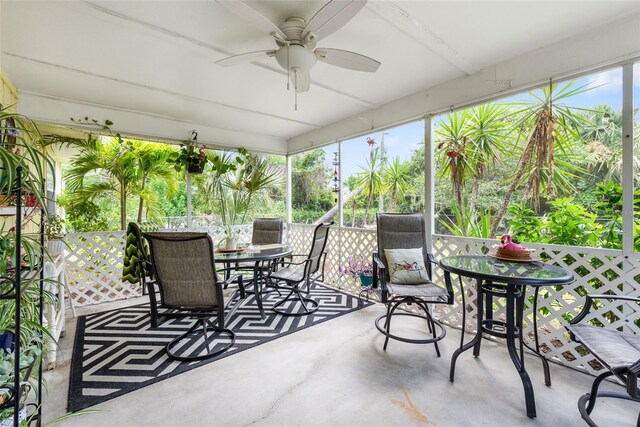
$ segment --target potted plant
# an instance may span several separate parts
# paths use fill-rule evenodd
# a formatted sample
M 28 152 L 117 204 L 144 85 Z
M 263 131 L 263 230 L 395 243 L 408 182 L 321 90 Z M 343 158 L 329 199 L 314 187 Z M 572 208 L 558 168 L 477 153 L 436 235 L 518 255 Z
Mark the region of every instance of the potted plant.
M 13 415 L 15 399 L 20 400 L 20 408 L 18 416 L 20 425 L 29 425 L 25 402 L 29 390 L 32 386 L 29 382 L 33 369 L 41 353 L 41 352 L 36 340 L 28 346 L 22 349 L 20 356 L 20 386 L 18 392 L 15 392 L 14 372 L 15 355 L 12 351 L 0 350 L 0 427 L 12 427 L 14 419 Z
M 211 157 L 211 168 L 207 175 L 205 182 L 207 197 L 211 197 L 210 203 L 216 207 L 219 211 L 224 231 L 225 250 L 234 250 L 237 246 L 237 226 L 245 223 L 247 218 L 260 194 L 280 179 L 280 171 L 261 156 L 250 154 L 245 148 L 240 148 L 237 154 L 231 153 L 217 153 Z
M 361 287 L 371 287 L 373 284 L 373 265 L 371 261 L 367 261 L 367 259 L 361 255 L 356 255 L 352 256 L 349 256 L 345 265 L 339 267 L 339 271 L 341 275 L 353 278 L 354 280 L 358 279 L 360 283 Z
M 52 258 L 64 252 L 65 243 L 63 239 L 64 235 L 63 231 L 64 219 L 58 215 L 54 214 L 46 218 L 45 227 L 46 246 L 49 254 Z
M 191 174 L 202 174 L 208 161 L 204 145 L 198 148 L 197 141 L 197 132 L 193 131 L 192 132 L 191 138 L 187 141 L 181 144 L 177 157 L 174 158 L 175 168 L 178 172 L 184 168 Z

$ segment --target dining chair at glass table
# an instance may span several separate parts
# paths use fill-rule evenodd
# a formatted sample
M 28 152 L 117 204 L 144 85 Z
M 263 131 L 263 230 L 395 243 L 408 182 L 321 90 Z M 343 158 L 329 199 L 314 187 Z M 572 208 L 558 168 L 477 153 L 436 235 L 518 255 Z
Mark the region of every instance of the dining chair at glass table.
M 283 238 L 284 223 L 282 219 L 278 218 L 256 218 L 253 222 L 251 246 L 259 245 L 282 244 Z M 282 260 L 276 259 L 261 262 L 260 267 L 256 269 L 253 263 L 237 263 L 234 268 L 229 268 L 227 275 L 233 270 L 240 272 L 252 274 L 256 271 L 258 274 L 257 280 L 261 281 L 263 287 L 262 292 L 268 292 L 265 289 L 269 284 L 265 279 L 268 272 L 273 264 L 277 265 Z M 253 288 L 246 290 L 250 294 L 254 292 Z M 274 290 L 280 294 L 279 290 L 273 289 L 268 291 Z
M 266 280 L 276 287 L 289 292 L 286 296 L 274 304 L 273 311 L 284 316 L 299 316 L 311 314 L 319 308 L 319 303 L 309 297 L 311 282 L 321 269 L 324 273 L 324 260 L 326 256 L 325 248 L 327 243 L 330 227 L 334 223 L 320 223 L 314 230 L 310 251 L 308 255 L 298 254 L 291 255 L 292 259 L 303 259 L 299 261 L 284 261 L 278 270 L 273 266 Z M 302 285 L 306 286 L 306 298 L 303 294 Z
M 196 317 L 196 322 L 188 331 L 173 339 L 166 347 L 168 356 L 177 360 L 200 360 L 213 357 L 222 353 L 231 347 L 235 340 L 235 333 L 224 326 L 240 304 L 234 304 L 232 310 L 226 310 L 237 294 L 244 298 L 245 294 L 241 275 L 230 277 L 227 282 L 219 281 L 216 273 L 212 238 L 206 233 L 178 232 L 158 232 L 142 234 L 150 246 L 150 261 L 153 277 L 149 294 L 151 310 L 151 328 L 158 328 L 158 317 Z M 193 342 L 201 336 L 205 346 L 183 345 L 187 341 Z M 224 287 L 230 280 L 238 284 L 237 290 L 228 289 L 226 296 Z M 159 290 L 157 295 L 154 286 Z M 212 318 L 216 318 L 215 324 Z

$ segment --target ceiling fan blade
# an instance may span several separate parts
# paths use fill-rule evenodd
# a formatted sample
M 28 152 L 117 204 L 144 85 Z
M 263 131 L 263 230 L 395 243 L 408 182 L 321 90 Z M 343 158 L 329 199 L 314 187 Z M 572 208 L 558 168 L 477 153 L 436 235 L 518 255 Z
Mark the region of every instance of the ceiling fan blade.
M 381 63 L 371 58 L 354 52 L 344 50 L 328 48 L 315 49 L 315 54 L 319 60 L 332 65 L 352 70 L 367 72 L 376 72 Z
M 259 29 L 269 34 L 275 33 L 275 37 L 279 37 L 281 39 L 286 40 L 286 36 L 278 27 L 278 26 L 245 2 L 238 0 L 215 0 L 220 4 L 237 15 L 253 23 Z
M 311 19 L 308 23 L 303 32 L 303 37 L 307 37 L 308 33 L 313 33 L 317 41 L 333 33 L 343 26 L 355 16 L 365 5 L 368 0 L 332 0 L 323 6 Z
M 310 72 L 301 70 L 292 70 L 291 77 L 295 90 L 299 93 L 306 92 L 310 89 L 310 85 L 311 81 L 310 76 Z
M 262 51 L 257 51 L 245 53 L 228 57 L 217 61 L 215 63 L 222 66 L 231 66 L 243 63 L 252 62 L 258 60 L 264 59 L 275 55 L 276 50 L 260 50 Z

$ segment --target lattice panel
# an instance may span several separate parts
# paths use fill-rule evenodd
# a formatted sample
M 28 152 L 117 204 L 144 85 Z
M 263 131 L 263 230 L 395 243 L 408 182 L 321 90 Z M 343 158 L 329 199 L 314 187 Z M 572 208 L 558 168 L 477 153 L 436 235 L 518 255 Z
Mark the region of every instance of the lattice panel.
M 584 369 L 593 374 L 601 367 L 582 346 L 571 341 L 565 327 L 569 322 L 582 308 L 585 293 L 590 293 L 638 296 L 640 289 L 640 257 L 626 258 L 620 250 L 600 249 L 542 244 L 527 243 L 527 247 L 537 250 L 535 254 L 574 273 L 576 280 L 573 284 L 566 286 L 541 287 L 537 301 L 538 331 L 541 348 L 546 355 L 565 365 Z M 603 301 L 603 305 L 592 311 L 587 321 L 603 324 L 613 328 L 640 333 L 640 329 L 637 324 L 639 307 L 635 304 L 621 303 Z M 493 240 L 466 238 L 439 235 L 434 237 L 434 251 L 437 258 L 457 254 L 478 254 L 485 253 L 499 241 Z M 528 289 L 524 332 L 531 341 L 533 337 L 533 289 Z M 475 306 L 475 283 L 464 281 L 467 300 L 467 311 L 473 318 L 477 313 Z M 461 318 L 457 309 L 451 312 L 440 311 L 441 318 L 454 326 L 461 326 Z M 475 324 L 472 318 L 467 324 L 466 329 L 474 330 Z M 460 290 L 456 288 L 456 299 L 460 305 Z M 504 309 L 504 301 L 497 300 L 498 307 Z M 436 272 L 438 278 L 442 279 L 442 272 Z
M 360 292 L 360 285 L 357 280 L 347 276 L 342 276 L 339 271 L 340 266 L 345 265 L 349 256 L 360 254 L 369 260 L 376 249 L 376 234 L 374 230 L 332 227 L 326 249 L 327 253 L 327 259 L 325 267 L 325 282 L 338 288 L 356 294 Z M 294 248 L 294 253 L 308 253 L 315 226 L 303 224 L 289 224 L 286 239 Z
M 79 306 L 123 299 L 139 295 L 141 290 L 139 284 L 123 283 L 121 279 L 122 273 L 125 235 L 123 231 L 109 232 L 69 233 L 65 237 L 68 246 L 65 251 L 66 275 L 71 296 L 75 304 Z
M 583 368 L 593 374 L 599 367 L 582 347 L 570 341 L 564 327 L 582 308 L 585 293 L 610 293 L 618 295 L 640 295 L 640 254 L 628 259 L 618 250 L 612 250 L 538 244 L 527 244 L 529 248 L 537 249 L 536 254 L 555 264 L 574 272 L 577 281 L 569 286 L 546 287 L 540 290 L 537 309 L 538 329 L 542 351 L 559 362 L 574 367 Z M 140 286 L 121 282 L 122 259 L 124 248 L 124 232 L 115 232 L 67 234 L 66 239 L 69 246 L 66 252 L 67 278 L 72 297 L 77 306 L 127 298 L 141 294 Z M 356 294 L 359 290 L 359 283 L 348 277 L 340 276 L 339 269 L 351 255 L 361 255 L 369 259 L 376 248 L 376 230 L 333 227 L 330 232 L 328 244 L 325 282 Z M 635 322 L 638 318 L 638 307 L 632 304 L 606 303 L 592 311 L 589 321 L 602 323 L 618 329 L 640 333 L 640 329 Z M 498 241 L 492 240 L 436 235 L 434 239 L 434 253 L 437 259 L 454 254 L 484 254 Z M 286 224 L 285 229 L 285 241 L 292 245 L 295 253 L 308 253 L 314 225 Z M 456 304 L 452 306 L 438 305 L 435 312 L 442 321 L 452 326 L 461 327 L 461 292 L 459 282 L 455 279 Z M 477 312 L 475 301 L 475 283 L 466 279 L 462 282 L 466 298 L 467 321 L 466 330 L 474 330 Z M 533 337 L 533 291 L 529 289 L 524 328 L 526 337 Z M 213 226 L 192 229 L 208 232 L 216 243 L 223 238 L 223 228 Z M 252 225 L 238 226 L 240 241 L 251 241 Z M 504 302 L 499 299 L 494 301 L 498 312 L 497 317 L 504 317 Z M 442 271 L 436 267 L 433 280 L 443 285 Z

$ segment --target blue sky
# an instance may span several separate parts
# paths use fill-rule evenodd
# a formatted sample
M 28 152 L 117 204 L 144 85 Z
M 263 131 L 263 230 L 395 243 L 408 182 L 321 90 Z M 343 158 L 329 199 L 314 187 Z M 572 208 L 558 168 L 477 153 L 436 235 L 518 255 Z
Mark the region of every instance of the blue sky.
M 388 129 L 383 132 L 375 132 L 359 137 L 344 141 L 342 147 L 342 157 L 343 179 L 361 171 L 360 165 L 365 165 L 370 151 L 366 138 L 374 139 L 378 148 L 385 132 L 384 143 L 388 159 L 397 156 L 403 161 L 408 159 L 411 155 L 412 148 L 422 143 L 424 136 L 424 121 L 419 121 Z M 618 111 L 622 108 L 622 69 L 618 68 L 576 79 L 576 86 L 587 84 L 595 88 L 567 99 L 566 104 L 574 107 L 589 108 L 603 104 L 609 105 Z M 636 108 L 640 107 L 640 64 L 635 64 L 634 75 L 634 104 Z M 337 150 L 337 143 L 323 148 L 327 153 L 327 167 L 332 168 L 333 152 Z M 529 96 L 525 93 L 507 98 L 503 101 L 513 101 L 525 99 Z M 640 116 L 635 118 L 640 121 Z

